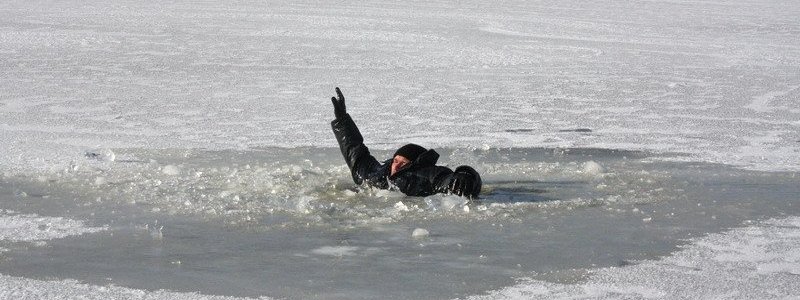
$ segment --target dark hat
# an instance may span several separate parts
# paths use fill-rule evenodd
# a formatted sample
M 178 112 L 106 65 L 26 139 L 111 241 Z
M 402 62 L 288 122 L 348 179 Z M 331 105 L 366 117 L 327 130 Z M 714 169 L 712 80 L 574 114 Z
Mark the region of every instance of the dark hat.
M 424 147 L 411 143 L 403 146 L 396 151 L 393 157 L 399 155 L 403 156 L 411 161 L 415 161 L 420 155 L 427 151 Z

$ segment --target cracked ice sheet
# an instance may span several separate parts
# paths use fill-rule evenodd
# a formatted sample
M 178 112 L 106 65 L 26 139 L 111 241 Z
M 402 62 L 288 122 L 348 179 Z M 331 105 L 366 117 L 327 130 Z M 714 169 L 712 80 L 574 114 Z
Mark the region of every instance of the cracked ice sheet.
M 601 269 L 592 273 L 585 282 L 577 284 L 562 284 L 526 279 L 514 286 L 491 292 L 487 295 L 473 296 L 468 299 L 587 299 L 715 299 L 724 298 L 747 299 L 797 299 L 800 295 L 800 253 L 796 250 L 800 241 L 800 217 L 791 217 L 783 219 L 773 219 L 751 226 L 736 229 L 695 240 L 673 255 L 657 261 L 649 261 L 633 266 Z

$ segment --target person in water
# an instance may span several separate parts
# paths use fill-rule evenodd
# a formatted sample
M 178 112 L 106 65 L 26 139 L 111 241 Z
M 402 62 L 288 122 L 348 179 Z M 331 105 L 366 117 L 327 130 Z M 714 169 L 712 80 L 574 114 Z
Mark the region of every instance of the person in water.
M 337 96 L 331 98 L 334 108 L 335 119 L 331 123 L 332 128 L 346 162 L 351 172 L 352 178 L 355 183 L 360 185 L 364 184 L 377 188 L 395 190 L 410 196 L 426 196 L 438 193 L 454 194 L 472 199 L 477 198 L 481 190 L 482 182 L 479 173 L 470 166 L 460 166 L 452 170 L 447 167 L 435 165 L 440 155 L 435 151 L 415 144 L 407 144 L 398 149 L 390 159 L 380 162 L 372 156 L 363 142 L 363 138 L 355 123 L 346 111 L 345 98 L 337 86 L 335 89 Z

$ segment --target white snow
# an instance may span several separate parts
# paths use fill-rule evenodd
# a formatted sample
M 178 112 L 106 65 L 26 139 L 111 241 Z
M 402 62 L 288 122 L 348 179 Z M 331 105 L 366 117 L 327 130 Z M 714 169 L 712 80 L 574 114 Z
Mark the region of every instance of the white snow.
M 146 300 L 152 299 L 179 300 L 222 300 L 253 299 L 223 296 L 207 295 L 196 293 L 184 293 L 161 290 L 151 291 L 134 289 L 110 285 L 106 286 L 89 285 L 73 280 L 51 281 L 29 279 L 4 275 L 0 275 L 0 299 L 7 299 L 84 299 L 88 300 L 95 299 L 99 300 L 116 299 L 121 300 L 125 299 Z M 265 296 L 257 299 L 270 299 Z

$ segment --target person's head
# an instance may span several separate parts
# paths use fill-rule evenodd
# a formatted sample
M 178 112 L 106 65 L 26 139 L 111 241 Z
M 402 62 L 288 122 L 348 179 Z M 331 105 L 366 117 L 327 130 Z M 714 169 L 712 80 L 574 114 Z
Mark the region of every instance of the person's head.
M 420 155 L 427 151 L 425 148 L 415 144 L 407 144 L 400 148 L 394 153 L 390 171 L 390 176 L 401 170 L 406 167 L 412 162 L 416 160 Z

